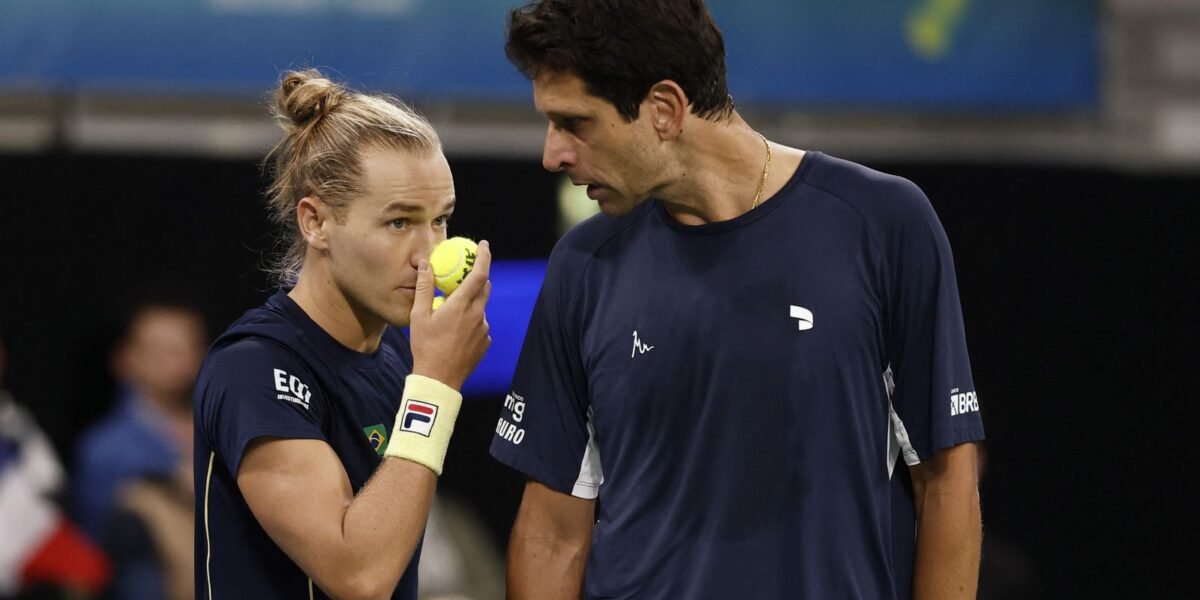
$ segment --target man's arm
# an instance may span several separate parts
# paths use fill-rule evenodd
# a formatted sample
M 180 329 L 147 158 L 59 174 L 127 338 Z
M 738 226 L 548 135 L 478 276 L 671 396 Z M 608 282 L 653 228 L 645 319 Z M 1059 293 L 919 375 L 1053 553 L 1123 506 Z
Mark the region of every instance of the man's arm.
M 322 440 L 260 438 L 250 445 L 239 468 L 238 485 L 257 520 L 274 541 L 323 591 L 336 598 L 388 598 L 405 570 L 422 533 L 436 484 L 435 473 L 418 463 L 387 457 L 356 498 L 343 466 L 333 449 Z
M 509 600 L 534 600 L 546 598 L 564 599 L 581 598 L 584 572 L 590 544 L 591 532 L 595 517 L 595 501 L 582 499 L 556 491 L 532 479 L 527 483 L 509 542 L 507 584 Z
M 918 528 L 913 583 L 913 600 L 973 599 L 977 593 L 982 532 L 978 482 L 977 448 L 973 442 L 938 451 L 932 458 L 910 468 Z

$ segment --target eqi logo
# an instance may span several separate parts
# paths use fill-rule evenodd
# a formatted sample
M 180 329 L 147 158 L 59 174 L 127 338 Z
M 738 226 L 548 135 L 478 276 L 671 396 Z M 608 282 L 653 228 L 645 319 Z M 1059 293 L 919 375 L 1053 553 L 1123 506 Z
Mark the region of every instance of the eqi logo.
M 311 391 L 300 379 L 280 369 L 273 369 L 273 376 L 278 399 L 302 406 L 303 408 L 308 409 L 310 405 Z
M 969 412 L 979 412 L 979 405 L 976 392 L 959 393 L 959 388 L 953 388 L 950 394 L 950 402 L 951 416 L 963 415 Z
M 411 399 L 407 401 L 401 416 L 401 430 L 420 434 L 429 437 L 438 409 L 436 405 L 417 400 Z

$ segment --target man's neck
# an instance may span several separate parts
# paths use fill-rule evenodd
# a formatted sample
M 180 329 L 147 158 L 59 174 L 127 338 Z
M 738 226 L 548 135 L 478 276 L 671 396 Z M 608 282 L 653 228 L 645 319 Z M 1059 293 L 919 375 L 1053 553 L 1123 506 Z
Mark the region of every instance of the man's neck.
M 322 274 L 307 272 L 307 269 L 300 273 L 296 286 L 287 294 L 315 323 L 342 345 L 352 350 L 368 353 L 373 352 L 379 347 L 386 325 L 383 321 L 365 316 L 365 310 L 356 310 L 352 302 L 333 285 L 314 285 L 313 281 L 320 279 L 332 282 L 332 277 Z
M 794 172 L 804 152 L 775 144 L 771 145 L 772 160 L 764 176 L 764 169 L 767 165 L 768 149 L 764 138 L 735 113 L 728 122 L 713 122 L 695 118 L 685 133 L 680 136 L 679 171 L 681 175 L 654 192 L 654 197 L 662 200 L 669 215 L 684 225 L 698 225 L 730 220 L 750 211 L 757 200 L 760 205 L 781 189 Z

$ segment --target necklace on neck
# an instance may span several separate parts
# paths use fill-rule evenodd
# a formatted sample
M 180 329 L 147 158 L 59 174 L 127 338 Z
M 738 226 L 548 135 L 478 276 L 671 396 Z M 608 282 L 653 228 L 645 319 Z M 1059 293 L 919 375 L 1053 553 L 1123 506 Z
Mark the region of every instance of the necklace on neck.
M 766 157 L 762 173 L 751 209 L 755 209 L 759 204 L 762 198 L 763 191 L 768 175 L 772 157 L 772 153 L 769 143 L 760 132 L 759 135 L 763 142 L 766 149 Z

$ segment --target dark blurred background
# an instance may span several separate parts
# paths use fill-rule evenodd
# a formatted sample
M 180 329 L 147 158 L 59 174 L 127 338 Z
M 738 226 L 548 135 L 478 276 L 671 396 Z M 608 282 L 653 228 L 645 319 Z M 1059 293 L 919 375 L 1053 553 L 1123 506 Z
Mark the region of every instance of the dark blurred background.
M 748 121 L 776 141 L 833 154 L 912 179 L 929 194 L 953 245 L 972 361 L 988 435 L 983 504 L 993 598 L 1200 598 L 1197 493 L 1190 491 L 1200 458 L 1194 433 L 1200 414 L 1194 393 L 1200 236 L 1200 6 L 1183 1 L 1011 2 L 1004 9 L 973 2 L 849 2 L 844 9 L 763 0 L 740 9 L 712 1 L 730 52 L 731 87 Z M 387 28 L 373 26 L 354 52 L 330 43 L 279 51 L 254 64 L 215 53 L 212 62 L 188 55 L 121 66 L 78 58 L 57 68 L 31 62 L 46 17 L 22 0 L 0 1 L 16 15 L 0 33 L 21 33 L 0 46 L 0 209 L 0 321 L 9 343 L 5 387 L 35 415 L 60 457 L 72 457 L 79 434 L 112 407 L 115 390 L 107 358 L 132 299 L 155 287 L 181 290 L 202 308 L 214 335 L 273 290 L 260 267 L 273 242 L 262 203 L 261 157 L 277 137 L 261 99 L 282 67 L 299 62 L 331 66 L 354 85 L 395 91 L 417 103 L 444 135 L 460 201 L 452 232 L 491 240 L 497 259 L 544 259 L 579 200 L 540 167 L 541 126 L 524 86 L 500 55 L 502 1 L 456 35 L 479 31 L 489 55 L 472 46 L 447 58 L 440 74 L 416 68 L 431 55 L 373 57 L 370 44 L 387 45 Z M 505 542 L 524 481 L 486 455 L 503 390 L 470 396 L 454 437 L 441 486 L 477 512 L 498 552 Z M 402 28 L 466 18 L 452 9 L 410 0 L 385 15 L 349 15 L 338 27 L 369 17 Z M 268 23 L 271 9 L 230 1 L 203 3 L 212 22 Z M 81 35 L 80 48 L 107 48 L 113 61 L 131 51 L 96 32 Z M 111 11 L 86 2 L 75 16 L 139 19 L 120 1 Z M 906 55 L 895 57 L 887 39 L 847 54 L 848 43 L 888 31 Z M 307 32 L 312 14 L 291 14 L 281 20 Z M 866 29 L 848 41 L 834 39 L 857 25 Z M 767 22 L 771 35 L 754 35 Z M 770 51 L 766 65 L 752 59 Z

